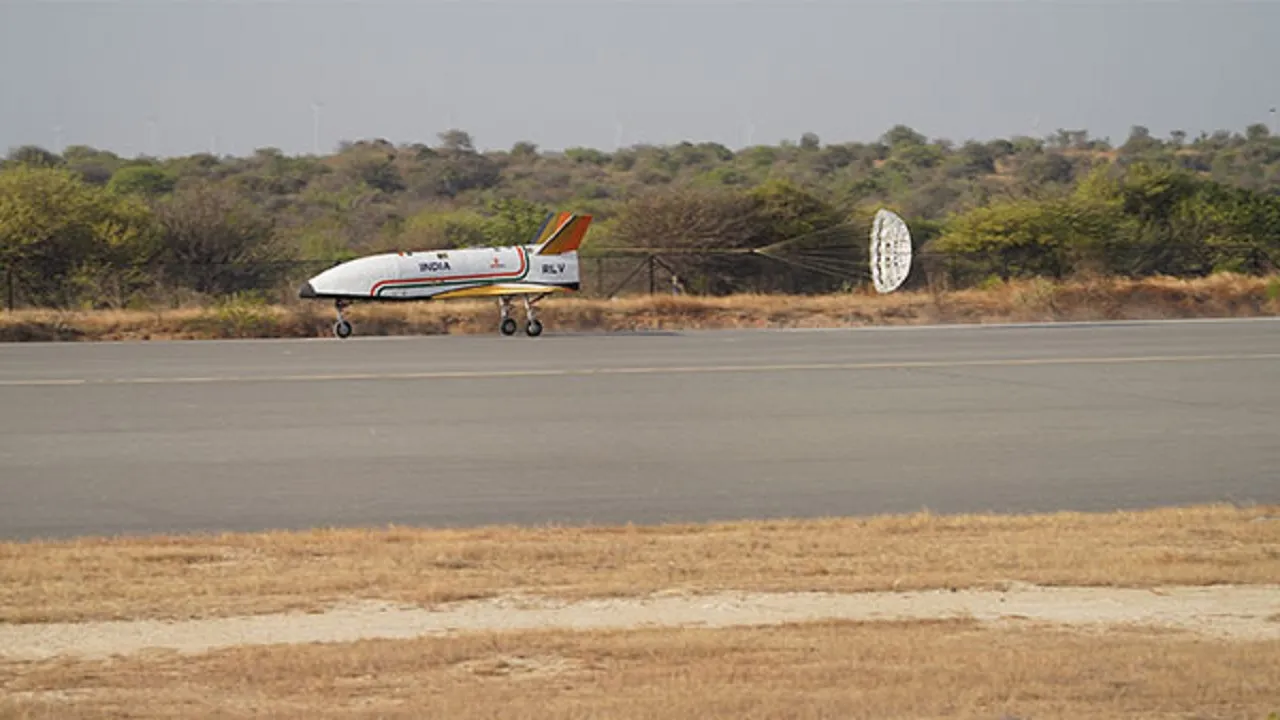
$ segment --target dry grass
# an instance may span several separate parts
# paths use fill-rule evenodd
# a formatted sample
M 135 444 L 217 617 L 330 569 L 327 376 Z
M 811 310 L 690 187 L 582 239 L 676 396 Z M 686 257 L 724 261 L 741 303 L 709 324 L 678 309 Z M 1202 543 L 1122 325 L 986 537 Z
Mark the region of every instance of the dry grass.
M 1115 629 L 1101 635 L 1048 627 L 992 628 L 964 621 L 861 624 L 829 622 L 776 627 L 598 632 L 545 631 L 327 645 L 236 648 L 193 657 L 158 654 L 109 660 L 0 664 L 0 716 L 22 718 L 254 716 L 293 717 L 588 718 L 1002 718 L 1264 717 L 1280 708 L 1280 642 L 1224 642 L 1171 633 Z
M 829 296 L 630 297 L 613 300 L 576 297 L 547 299 L 541 315 L 550 329 L 592 331 L 777 327 L 834 327 L 863 325 L 1257 316 L 1280 315 L 1280 279 L 1221 274 L 1202 279 L 1097 279 L 1059 283 L 1037 280 L 1001 284 L 994 287 L 954 292 L 905 292 L 883 297 L 866 292 Z M 319 302 L 279 306 L 230 305 L 218 308 L 190 308 L 182 310 L 74 312 L 34 310 L 0 314 L 0 341 L 61 340 L 180 339 L 242 337 L 313 337 L 329 335 L 333 318 L 330 306 Z M 483 300 L 355 306 L 349 313 L 360 335 L 400 335 L 492 333 L 496 325 L 494 304 Z
M 745 522 L 659 527 L 330 530 L 149 538 L 98 539 L 0 544 L 0 622 L 21 623 L 102 619 L 221 617 L 298 609 L 319 610 L 346 599 L 378 599 L 423 604 L 517 592 L 570 598 L 641 595 L 666 590 L 842 591 L 968 587 L 999 588 L 1015 580 L 1042 585 L 1134 586 L 1275 583 L 1280 577 L 1280 509 L 1212 506 L 1098 514 L 940 516 L 927 513 L 859 519 Z

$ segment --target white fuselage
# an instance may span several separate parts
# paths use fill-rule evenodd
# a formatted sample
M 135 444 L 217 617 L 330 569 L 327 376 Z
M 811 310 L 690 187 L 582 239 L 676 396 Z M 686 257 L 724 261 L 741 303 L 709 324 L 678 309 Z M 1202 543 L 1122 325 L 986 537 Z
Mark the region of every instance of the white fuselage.
M 576 290 L 580 283 L 577 252 L 542 255 L 535 254 L 536 246 L 520 246 L 401 252 L 368 256 L 337 265 L 311 278 L 308 284 L 316 297 L 376 300 L 402 300 L 425 299 L 452 294 L 466 295 L 478 288 L 507 288 L 514 294 L 542 291 Z

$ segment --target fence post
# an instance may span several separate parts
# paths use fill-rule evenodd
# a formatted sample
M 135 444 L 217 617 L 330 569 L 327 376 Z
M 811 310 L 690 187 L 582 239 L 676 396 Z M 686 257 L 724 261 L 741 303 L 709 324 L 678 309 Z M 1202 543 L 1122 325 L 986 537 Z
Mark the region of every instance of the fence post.
M 649 294 L 652 295 L 656 293 L 655 266 L 655 256 L 650 253 L 648 260 L 649 286 Z
M 8 311 L 13 312 L 15 308 L 15 299 L 14 276 L 12 265 L 6 265 L 5 276 L 6 274 L 6 287 L 7 305 Z

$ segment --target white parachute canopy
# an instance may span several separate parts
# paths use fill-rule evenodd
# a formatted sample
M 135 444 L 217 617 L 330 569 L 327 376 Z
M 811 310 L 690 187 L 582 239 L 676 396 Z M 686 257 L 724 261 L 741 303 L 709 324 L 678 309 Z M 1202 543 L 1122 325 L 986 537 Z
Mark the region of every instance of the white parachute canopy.
M 870 262 L 873 284 L 877 292 L 884 294 L 893 292 L 901 286 L 909 274 L 912 258 L 912 248 L 910 232 L 905 222 L 896 214 L 886 209 L 879 209 L 874 217 L 870 238 Z

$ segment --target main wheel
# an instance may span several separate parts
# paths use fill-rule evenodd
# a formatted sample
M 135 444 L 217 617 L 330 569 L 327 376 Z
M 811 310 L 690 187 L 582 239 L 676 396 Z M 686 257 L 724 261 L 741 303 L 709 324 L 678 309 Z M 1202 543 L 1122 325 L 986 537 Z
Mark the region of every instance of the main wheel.
M 334 335 L 340 338 L 346 339 L 352 334 L 353 330 L 351 323 L 344 319 L 336 322 L 333 328 Z
M 541 334 L 543 327 L 541 322 L 537 319 L 530 321 L 526 329 L 527 334 L 531 337 L 535 337 Z
M 518 328 L 517 322 L 511 318 L 504 318 L 500 325 L 500 330 L 503 335 L 509 336 L 514 334 Z

